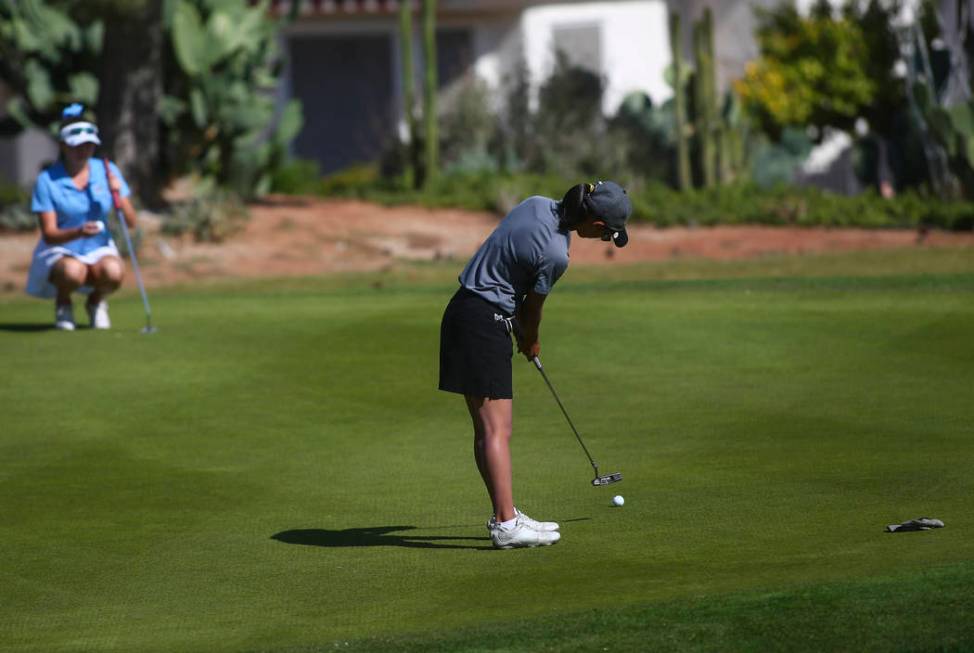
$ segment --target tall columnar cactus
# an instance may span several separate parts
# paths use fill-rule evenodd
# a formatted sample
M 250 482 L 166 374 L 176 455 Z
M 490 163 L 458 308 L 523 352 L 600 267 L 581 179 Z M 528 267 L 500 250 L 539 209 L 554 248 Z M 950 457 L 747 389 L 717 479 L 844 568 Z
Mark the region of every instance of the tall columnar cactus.
M 438 175 L 439 157 L 438 119 L 436 98 L 438 82 L 437 77 L 437 62 L 435 33 L 437 0 L 423 0 L 424 52 L 425 65 L 424 82 L 425 160 L 425 178 L 424 183 L 428 185 L 434 181 Z
M 170 31 L 173 56 L 176 66 L 171 69 L 161 113 L 169 129 L 171 145 L 176 151 L 175 161 L 189 160 L 192 169 L 246 195 L 261 195 L 269 188 L 271 171 L 285 155 L 287 144 L 300 130 L 302 119 L 300 103 L 293 100 L 285 109 L 273 134 L 266 131 L 275 118 L 275 103 L 272 91 L 276 85 L 278 66 L 276 24 L 268 18 L 266 0 L 253 6 L 245 0 L 170 0 L 164 20 Z
M 908 95 L 914 120 L 922 136 L 930 181 L 934 191 L 942 198 L 955 198 L 974 199 L 974 99 L 954 98 L 936 88 L 926 39 L 920 26 L 916 26 L 901 35 L 904 50 L 916 52 L 916 56 L 907 58 L 908 68 Z M 949 35 L 944 35 L 942 24 L 940 38 L 949 42 Z M 966 67 L 962 63 L 960 71 L 950 71 L 951 75 L 963 72 Z M 956 13 L 956 7 L 948 8 L 951 12 Z
M 403 112 L 407 133 L 403 159 L 403 182 L 408 187 L 412 187 L 416 180 L 416 154 L 418 131 L 418 127 L 416 123 L 414 107 L 414 82 L 412 10 L 412 2 L 408 0 L 402 0 L 399 6 L 399 22 L 401 65 L 401 75 Z
M 694 91 L 696 122 L 696 130 L 700 156 L 700 163 L 704 186 L 710 188 L 717 183 L 718 120 L 716 96 L 716 86 L 714 64 L 713 25 L 711 9 L 707 6 L 700 21 L 695 24 L 693 32 L 694 50 L 697 66 L 694 82 Z
M 689 190 L 692 186 L 686 116 L 686 103 L 682 49 L 681 20 L 679 12 L 672 10 L 669 16 L 669 34 L 673 64 L 674 112 L 674 131 L 677 153 L 677 182 L 680 190 Z
M 18 0 L 13 2 L 0 0 L 0 78 L 14 93 L 6 109 L 17 125 L 9 125 L 2 131 L 11 132 L 30 126 L 53 129 L 65 104 L 77 101 L 93 107 L 97 99 L 99 86 L 97 77 L 93 73 L 103 43 L 104 23 L 98 19 L 83 27 L 72 19 L 69 6 L 55 6 L 42 0 Z
M 916 81 L 912 90 L 917 105 L 932 138 L 943 150 L 950 172 L 955 178 L 957 182 L 952 189 L 950 183 L 946 184 L 942 191 L 945 195 L 960 194 L 969 199 L 974 198 L 974 100 L 959 102 L 950 106 L 941 106 L 935 97 L 933 91 L 925 81 Z
M 740 101 L 734 92 L 728 92 L 720 118 L 719 145 L 720 183 L 728 183 L 738 178 L 745 167 L 745 143 L 747 131 L 747 127 Z

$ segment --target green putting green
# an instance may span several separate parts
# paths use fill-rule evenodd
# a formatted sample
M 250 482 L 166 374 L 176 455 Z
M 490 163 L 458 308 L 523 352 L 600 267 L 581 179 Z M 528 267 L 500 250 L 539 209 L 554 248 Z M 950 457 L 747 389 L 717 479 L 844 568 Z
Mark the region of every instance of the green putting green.
M 141 336 L 142 304 L 131 288 L 112 302 L 113 331 L 47 331 L 52 307 L 29 299 L 0 298 L 0 651 L 602 650 L 773 650 L 973 648 L 974 560 L 970 502 L 974 486 L 974 257 L 970 250 L 921 250 L 725 263 L 694 262 L 570 270 L 547 302 L 541 336 L 545 368 L 603 472 L 622 471 L 624 483 L 601 489 L 590 486 L 591 468 L 536 370 L 515 359 L 515 496 L 525 513 L 562 522 L 563 541 L 550 548 L 493 552 L 484 527 L 490 508 L 471 457 L 469 421 L 461 398 L 436 391 L 438 323 L 460 264 L 416 266 L 376 275 L 149 290 L 159 334 Z M 920 516 L 940 517 L 946 529 L 887 535 L 884 525 Z M 626 496 L 624 508 L 610 507 L 616 493 Z

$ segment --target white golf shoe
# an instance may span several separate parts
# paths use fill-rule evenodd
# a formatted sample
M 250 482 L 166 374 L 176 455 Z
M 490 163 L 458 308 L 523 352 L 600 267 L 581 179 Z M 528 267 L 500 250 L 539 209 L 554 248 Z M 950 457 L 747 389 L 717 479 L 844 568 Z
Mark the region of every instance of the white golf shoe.
M 75 329 L 75 323 L 73 313 L 73 307 L 70 303 L 65 305 L 56 305 L 55 318 L 55 328 L 59 330 L 71 331 Z
M 496 521 L 490 528 L 490 537 L 495 548 L 503 549 L 544 546 L 554 544 L 560 540 L 560 534 L 556 531 L 538 531 L 524 523 L 523 516 L 517 516 L 512 526 L 506 528 Z
M 91 329 L 111 329 L 111 322 L 109 317 L 107 301 L 103 300 L 95 304 L 86 304 L 86 309 L 89 317 Z
M 515 507 L 514 509 L 516 517 L 520 517 L 523 522 L 528 526 L 540 532 L 550 532 L 559 531 L 560 527 L 558 523 L 554 522 L 546 522 L 538 521 L 523 513 Z M 492 515 L 486 525 L 489 532 L 496 522 L 496 518 Z

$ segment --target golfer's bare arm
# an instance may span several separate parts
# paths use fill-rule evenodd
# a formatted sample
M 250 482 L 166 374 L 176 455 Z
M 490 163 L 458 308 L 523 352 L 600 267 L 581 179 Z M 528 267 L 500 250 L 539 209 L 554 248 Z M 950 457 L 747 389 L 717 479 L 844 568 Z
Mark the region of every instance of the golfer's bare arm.
M 127 223 L 128 227 L 133 228 L 136 226 L 137 213 L 130 201 L 129 197 L 120 197 L 119 205 Z
M 56 245 L 66 243 L 81 237 L 92 235 L 99 233 L 96 227 L 86 225 L 64 229 L 57 227 L 57 216 L 55 211 L 43 211 L 38 214 L 41 232 L 46 243 L 50 245 Z
M 133 206 L 130 201 L 129 197 L 124 197 L 118 196 L 119 203 L 119 207 L 126 220 L 127 226 L 134 228 L 136 224 L 136 220 L 137 214 Z M 121 184 L 117 177 L 109 170 L 107 172 L 110 189 L 117 194 L 121 189 Z
M 517 316 L 521 329 L 521 337 L 518 344 L 520 352 L 530 359 L 540 354 L 539 331 L 543 305 L 547 295 L 537 293 L 533 291 L 529 291 L 521 305 Z

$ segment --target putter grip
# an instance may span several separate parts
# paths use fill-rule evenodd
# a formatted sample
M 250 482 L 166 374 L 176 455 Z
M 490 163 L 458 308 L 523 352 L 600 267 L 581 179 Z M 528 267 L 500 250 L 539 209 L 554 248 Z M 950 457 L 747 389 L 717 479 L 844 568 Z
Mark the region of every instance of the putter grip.
M 542 364 L 539 357 L 535 355 L 532 359 L 532 361 L 536 367 L 539 371 L 543 369 Z
M 109 184 L 109 188 L 112 196 L 114 209 L 118 210 L 120 207 L 120 199 L 117 191 L 113 190 Z M 110 171 L 109 162 L 106 156 L 103 160 L 106 176 L 106 181 L 109 181 Z

